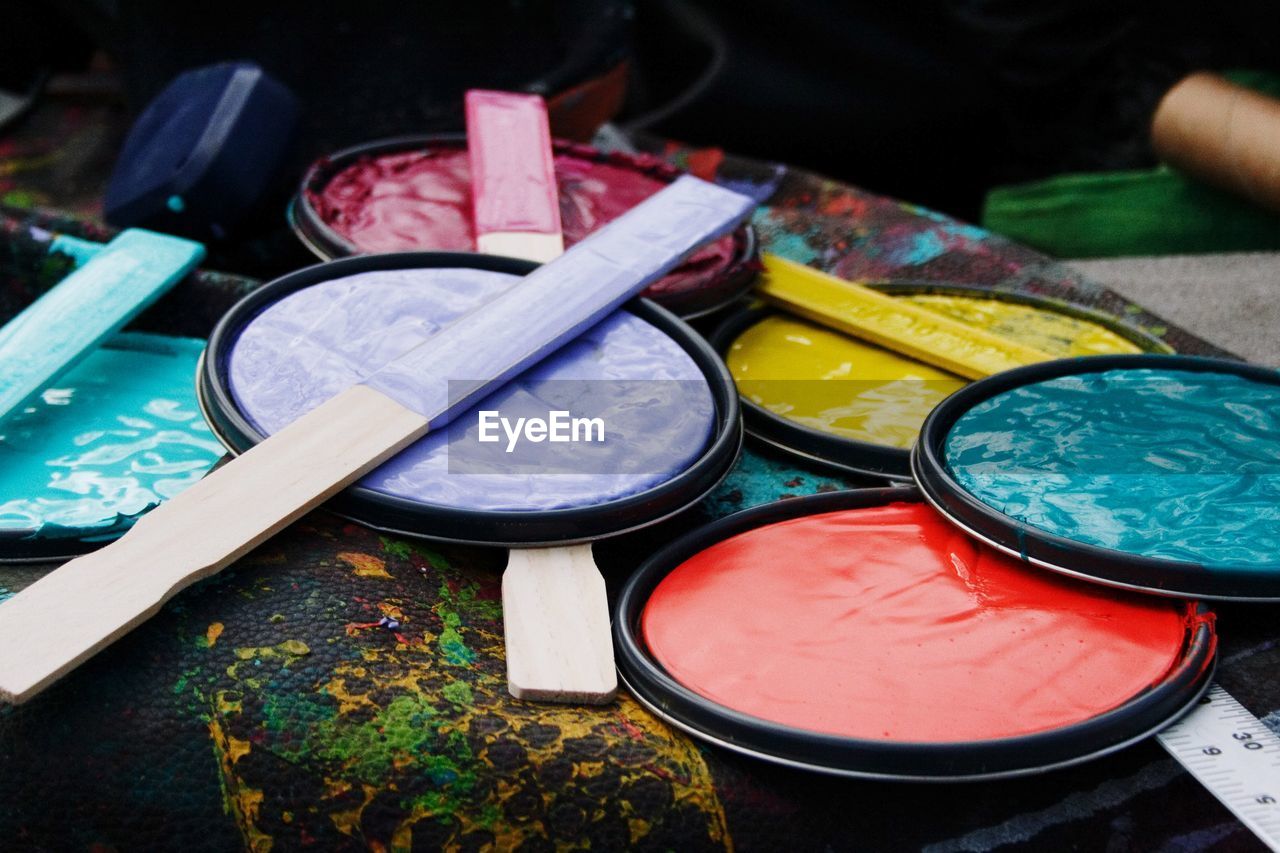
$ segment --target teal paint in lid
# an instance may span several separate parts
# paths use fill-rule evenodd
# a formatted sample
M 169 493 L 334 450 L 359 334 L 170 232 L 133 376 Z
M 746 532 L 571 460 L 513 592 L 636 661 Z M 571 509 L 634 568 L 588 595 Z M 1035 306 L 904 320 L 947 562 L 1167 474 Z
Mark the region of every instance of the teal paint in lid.
M 90 543 L 118 538 L 143 513 L 199 480 L 225 452 L 200 416 L 193 381 L 203 341 L 140 333 L 122 333 L 89 355 L 23 408 L 0 420 L 0 557 L 31 557 L 73 554 L 88 550 Z
M 1280 387 L 1229 374 L 1141 370 L 1063 377 L 1020 387 L 982 402 L 957 420 L 947 439 L 946 458 L 959 483 L 978 499 L 1015 519 L 1062 537 L 1141 556 L 1181 561 L 1203 565 L 1280 571 Z
M 930 414 L 912 458 L 913 473 L 932 503 L 960 527 L 1029 563 L 1102 583 L 1176 596 L 1234 600 L 1280 600 L 1280 374 L 1272 370 L 1226 360 L 1173 356 L 1131 355 L 1047 362 L 993 376 L 960 390 Z

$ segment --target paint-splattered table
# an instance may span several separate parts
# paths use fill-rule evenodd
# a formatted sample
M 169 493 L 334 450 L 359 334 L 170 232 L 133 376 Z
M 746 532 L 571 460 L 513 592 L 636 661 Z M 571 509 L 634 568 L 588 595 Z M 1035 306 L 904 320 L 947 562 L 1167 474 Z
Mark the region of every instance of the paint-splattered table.
M 1151 741 L 1081 767 L 1014 782 L 926 787 L 836 780 L 776 768 L 698 744 L 654 719 L 627 696 L 603 709 L 537 706 L 506 696 L 498 587 L 501 553 L 388 538 L 317 511 L 221 576 L 179 596 L 149 623 L 27 706 L 0 710 L 0 846 L 60 849 L 378 849 L 491 848 L 790 849 L 920 847 L 941 851 L 1004 847 L 1177 849 L 1253 845 L 1252 837 Z M 948 218 L 797 171 L 673 148 L 661 154 L 768 199 L 755 221 L 769 250 L 849 276 L 959 282 L 1069 298 L 1124 315 L 1185 351 L 1207 353 L 1214 349 L 1035 253 Z M 659 528 L 601 544 L 597 553 L 614 587 L 649 549 L 688 527 L 749 505 L 856 484 L 749 451 L 723 486 L 697 509 Z M 1280 707 L 1280 631 L 1269 608 L 1222 608 L 1224 651 L 1220 681 L 1261 717 Z M 56 280 L 63 267 L 32 247 L 31 227 L 51 227 L 103 237 L 100 230 L 71 221 L 15 213 L 0 236 L 0 319 Z M 205 274 L 183 286 L 143 320 L 150 328 L 200 332 L 253 282 Z M 0 567 L 0 586 L 17 589 L 48 567 Z M 59 631 L 59 613 L 52 612 L 46 630 Z

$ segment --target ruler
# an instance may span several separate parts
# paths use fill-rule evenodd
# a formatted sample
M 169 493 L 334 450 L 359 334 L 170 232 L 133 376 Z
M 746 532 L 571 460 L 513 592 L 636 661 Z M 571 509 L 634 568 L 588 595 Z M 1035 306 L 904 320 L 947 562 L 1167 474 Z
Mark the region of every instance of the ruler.
M 1280 852 L 1280 738 L 1217 684 L 1213 684 L 1192 711 L 1158 735 L 1159 741 L 1196 779 L 1272 850 Z

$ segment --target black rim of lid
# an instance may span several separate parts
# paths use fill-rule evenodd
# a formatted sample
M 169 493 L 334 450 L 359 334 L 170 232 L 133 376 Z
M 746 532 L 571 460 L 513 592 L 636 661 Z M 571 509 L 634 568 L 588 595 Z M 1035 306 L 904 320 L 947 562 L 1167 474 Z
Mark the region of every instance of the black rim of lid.
M 910 451 L 839 436 L 805 426 L 775 413 L 741 396 L 745 432 L 748 437 L 802 460 L 821 464 L 845 472 L 907 483 L 912 481 Z M 1098 324 L 1150 352 L 1173 352 L 1169 346 L 1147 332 L 1128 325 L 1109 315 L 1077 305 L 1043 297 L 957 285 L 922 282 L 871 282 L 867 286 L 892 295 L 920 295 L 933 294 L 995 299 L 1060 313 Z M 713 346 L 724 358 L 735 340 L 750 327 L 772 315 L 791 316 L 784 311 L 761 306 L 744 306 L 724 319 L 708 337 Z
M 360 250 L 325 222 L 311 204 L 306 194 L 324 186 L 333 175 L 360 159 L 395 151 L 419 149 L 433 146 L 466 147 L 466 134 L 411 135 L 381 139 L 343 149 L 313 163 L 304 176 L 298 191 L 289 205 L 288 218 L 292 229 L 300 241 L 321 260 L 332 260 L 360 254 Z M 751 285 L 756 273 L 758 248 L 758 235 L 751 223 L 745 223 L 734 232 L 736 253 L 721 279 L 723 286 L 714 288 L 726 294 L 710 300 L 697 294 L 681 294 L 662 300 L 663 306 L 687 320 L 708 316 L 737 301 Z M 555 141 L 552 147 L 609 162 L 616 157 L 581 144 Z M 673 177 L 679 173 L 677 169 L 658 162 L 664 173 L 669 170 Z
M 717 486 L 735 464 L 741 445 L 741 419 L 736 393 L 726 368 L 708 344 L 680 319 L 648 300 L 639 299 L 626 303 L 626 310 L 670 336 L 695 362 L 707 380 L 716 408 L 714 435 L 702 455 L 684 471 L 661 484 L 634 495 L 592 506 L 527 512 L 458 509 L 386 495 L 360 485 L 349 488 L 326 504 L 332 511 L 377 530 L 460 543 L 504 546 L 562 544 L 587 541 L 648 526 L 690 507 Z M 228 382 L 227 361 L 241 330 L 264 309 L 289 294 L 324 281 L 370 271 L 415 268 L 472 268 L 524 276 L 538 265 L 524 260 L 477 254 L 414 252 L 357 256 L 311 266 L 272 281 L 243 298 L 222 318 L 209 340 L 199 371 L 200 404 L 215 434 L 233 453 L 240 454 L 265 438 L 236 407 Z
M 1118 707 L 1083 722 L 1036 734 L 991 740 L 953 743 L 874 741 L 813 732 L 781 725 L 726 708 L 692 691 L 673 679 L 648 651 L 637 626 L 644 607 L 659 582 L 691 556 L 724 539 L 761 526 L 809 515 L 922 500 L 918 490 L 910 486 L 819 494 L 765 505 L 730 515 L 679 538 L 646 560 L 626 583 L 614 607 L 613 630 L 618 663 L 625 681 L 641 702 L 663 718 L 700 739 L 771 762 L 835 775 L 920 781 L 964 781 L 1018 776 L 1079 763 L 1121 749 L 1162 729 L 1192 706 L 1208 687 L 1216 659 L 1216 639 L 1210 618 L 1196 619 L 1185 638 L 1182 658 L 1162 681 Z
M 1280 562 L 1272 572 L 1215 566 L 1211 571 L 1196 563 L 1141 556 L 1088 544 L 1052 534 L 1015 519 L 980 501 L 957 482 L 946 466 L 945 441 L 956 421 L 978 404 L 994 396 L 1019 387 L 1061 377 L 1083 375 L 1111 370 L 1148 369 L 1225 373 L 1280 386 L 1280 374 L 1274 370 L 1223 359 L 1175 355 L 1119 355 L 1057 360 L 1011 370 L 966 386 L 937 406 L 927 419 L 912 454 L 912 470 L 927 500 L 953 523 L 992 546 L 1039 567 L 1099 583 L 1166 596 L 1218 600 L 1259 601 L 1280 600 Z
M 94 534 L 86 530 L 63 537 L 51 537 L 29 529 L 10 530 L 0 531 L 0 564 L 40 563 L 71 559 L 94 551 L 115 541 L 128 532 L 127 528 Z M 152 511 L 154 505 L 145 512 Z

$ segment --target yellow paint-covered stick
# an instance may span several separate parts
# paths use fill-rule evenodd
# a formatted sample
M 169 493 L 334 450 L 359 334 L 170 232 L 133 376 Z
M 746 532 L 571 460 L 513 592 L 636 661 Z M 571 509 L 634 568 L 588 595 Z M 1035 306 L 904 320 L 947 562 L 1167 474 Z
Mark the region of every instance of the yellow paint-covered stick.
M 1051 355 L 860 285 L 768 253 L 764 257 L 765 274 L 756 287 L 757 294 L 771 304 L 815 322 L 970 379 L 980 379 L 1007 369 L 1053 359 Z

